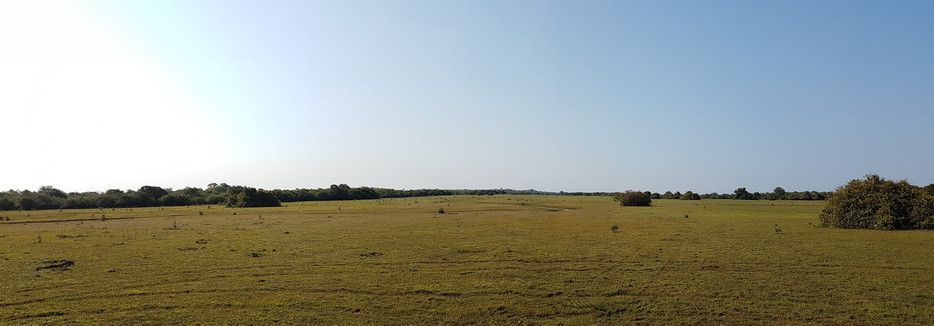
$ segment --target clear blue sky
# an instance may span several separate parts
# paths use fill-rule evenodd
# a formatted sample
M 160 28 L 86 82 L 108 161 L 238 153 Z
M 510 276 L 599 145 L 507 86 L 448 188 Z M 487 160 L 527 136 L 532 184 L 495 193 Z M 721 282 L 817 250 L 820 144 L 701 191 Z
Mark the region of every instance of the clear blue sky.
M 765 192 L 779 185 L 787 190 L 831 190 L 868 172 L 925 186 L 934 180 L 934 1 L 248 1 L 244 0 L 76 1 L 3 0 L 0 4 L 0 108 L 4 136 L 0 174 L 0 189 L 34 189 L 49 184 L 66 191 L 134 189 L 146 184 L 177 188 L 223 182 L 266 188 L 316 188 L 338 183 L 395 188 L 500 188 L 577 191 L 619 191 L 624 190 L 730 192 L 739 187 Z

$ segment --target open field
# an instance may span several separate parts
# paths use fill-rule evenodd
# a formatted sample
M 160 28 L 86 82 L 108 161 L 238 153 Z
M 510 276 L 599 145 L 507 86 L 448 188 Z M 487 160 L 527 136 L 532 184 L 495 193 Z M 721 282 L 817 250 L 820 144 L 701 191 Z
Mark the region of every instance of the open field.
M 822 202 L 700 200 L 696 201 L 656 200 L 653 207 L 621 207 L 606 197 L 486 196 L 448 196 L 364 201 L 287 203 L 287 207 L 247 209 L 199 206 L 168 208 L 0 212 L 11 220 L 0 223 L 0 324 L 648 324 L 726 324 L 875 325 L 934 324 L 934 232 L 845 230 L 815 227 Z

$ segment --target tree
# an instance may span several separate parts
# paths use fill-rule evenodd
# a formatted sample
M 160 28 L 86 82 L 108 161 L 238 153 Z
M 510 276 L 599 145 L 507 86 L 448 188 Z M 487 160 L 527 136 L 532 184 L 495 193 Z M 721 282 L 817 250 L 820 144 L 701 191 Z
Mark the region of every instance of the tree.
M 159 200 L 162 197 L 170 193 L 166 190 L 157 186 L 151 186 L 147 185 L 139 188 L 138 192 L 147 195 L 155 201 Z
M 720 199 L 720 194 L 716 193 L 717 192 L 713 192 L 711 193 L 710 193 L 702 195 L 702 198 L 707 199 Z
M 228 196 L 225 202 L 227 207 L 278 207 L 282 205 L 272 192 L 260 189 L 244 187 L 244 189 L 235 195 Z
M 51 186 L 41 186 L 38 191 L 39 193 L 43 193 L 51 197 L 59 198 L 63 198 L 63 199 L 67 197 L 67 194 L 64 192 Z
M 39 209 L 38 204 L 31 194 L 24 194 L 17 200 L 16 207 L 21 210 L 30 210 Z
M 650 206 L 652 201 L 650 197 L 652 195 L 641 192 L 629 190 L 622 193 L 615 193 L 613 200 L 620 203 L 623 206 Z
M 349 194 L 350 199 L 375 199 L 379 198 L 379 194 L 373 189 L 368 187 L 362 187 L 358 188 L 354 188 L 350 189 Z
M 16 203 L 12 199 L 4 197 L 0 197 L 0 210 L 14 210 L 16 206 Z
M 698 194 L 691 191 L 687 191 L 679 198 L 682 200 L 700 200 L 701 198 L 702 197 Z
M 829 196 L 827 204 L 820 215 L 821 225 L 827 227 L 892 230 L 930 228 L 934 228 L 934 198 L 926 194 L 921 188 L 914 186 L 903 180 L 897 182 L 884 179 L 877 175 L 869 174 L 863 179 L 856 179 L 839 188 Z
M 176 193 L 171 193 L 163 196 L 159 199 L 159 204 L 165 206 L 185 206 L 190 204 L 190 198 L 182 194 Z
M 151 200 L 148 195 L 137 193 L 139 192 L 127 191 L 126 193 L 116 196 L 117 199 L 115 207 L 132 207 L 149 206 L 145 204 Z
M 784 199 L 784 194 L 785 196 L 786 192 L 782 187 L 776 187 L 773 191 L 774 194 L 776 199 Z
M 191 198 L 200 197 L 204 196 L 203 195 L 203 191 L 201 188 L 193 187 L 186 187 L 184 188 L 175 192 L 177 192 L 185 195 Z
M 209 195 L 213 194 L 217 194 L 226 195 L 229 191 L 230 193 L 231 186 L 225 183 L 219 183 L 221 184 L 214 183 L 210 183 L 207 188 L 208 189 L 204 192 Z
M 808 195 L 809 200 L 822 200 L 826 199 L 826 196 L 823 194 L 819 192 L 815 191 L 810 191 Z
M 350 188 L 347 184 L 333 185 L 333 183 L 330 187 L 331 194 L 332 192 L 333 199 L 338 200 L 343 200 L 350 199 L 349 192 L 350 192 Z
M 110 189 L 104 193 L 97 196 L 97 207 L 104 208 L 108 208 L 125 207 L 126 200 L 124 197 L 125 193 L 121 190 L 117 189 Z
M 99 207 L 97 201 L 97 197 L 100 194 L 94 193 L 89 194 L 72 194 L 63 202 L 62 208 L 71 209 L 83 209 Z
M 752 199 L 752 194 L 747 191 L 746 188 L 737 188 L 734 192 L 733 200 L 734 199 L 748 200 Z
M 348 185 L 344 184 L 336 185 L 332 184 L 329 188 L 319 190 L 316 194 L 316 200 L 344 200 L 351 199 L 350 194 L 351 189 Z

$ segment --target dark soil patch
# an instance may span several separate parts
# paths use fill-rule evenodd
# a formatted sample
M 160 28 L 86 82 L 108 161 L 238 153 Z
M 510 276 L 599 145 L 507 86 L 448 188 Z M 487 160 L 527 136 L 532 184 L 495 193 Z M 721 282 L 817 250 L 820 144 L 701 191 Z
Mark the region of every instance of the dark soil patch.
M 59 238 L 65 239 L 68 238 L 79 238 L 88 237 L 88 235 L 63 235 L 61 234 L 56 236 Z
M 70 260 L 47 260 L 40 262 L 47 265 L 43 266 L 40 266 L 35 269 L 37 271 L 45 269 L 52 269 L 67 270 L 68 267 L 75 265 L 75 262 Z

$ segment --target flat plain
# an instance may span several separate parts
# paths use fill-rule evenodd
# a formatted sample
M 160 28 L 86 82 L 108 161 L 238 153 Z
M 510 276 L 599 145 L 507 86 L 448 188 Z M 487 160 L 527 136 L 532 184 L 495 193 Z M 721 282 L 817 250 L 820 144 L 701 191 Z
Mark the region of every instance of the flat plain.
M 352 201 L 287 203 L 279 208 L 184 207 L 0 212 L 0 243 L 0 324 L 338 324 L 342 325 L 481 324 L 661 324 L 934 325 L 934 232 L 847 230 L 816 227 L 823 202 L 800 201 L 656 200 L 651 207 L 621 207 L 608 197 L 500 196 L 454 196 Z

